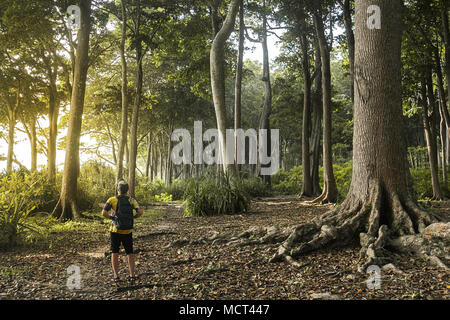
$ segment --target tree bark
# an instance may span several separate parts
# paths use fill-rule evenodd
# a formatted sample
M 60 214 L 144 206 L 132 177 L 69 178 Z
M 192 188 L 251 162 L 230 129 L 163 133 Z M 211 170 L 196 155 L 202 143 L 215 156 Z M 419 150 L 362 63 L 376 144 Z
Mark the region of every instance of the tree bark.
M 79 149 L 83 110 L 87 75 L 89 64 L 89 47 L 90 25 L 91 0 L 83 0 L 79 2 L 81 15 L 80 20 L 80 27 L 77 37 L 78 41 L 75 62 L 75 67 L 70 109 L 64 169 L 60 200 L 54 210 L 52 215 L 62 220 L 77 218 L 81 216 L 77 204 L 77 200 L 78 186 L 77 181 L 79 173 Z
M 127 77 L 127 65 L 125 53 L 126 29 L 127 14 L 126 11 L 126 0 L 122 0 L 121 5 L 122 21 L 120 50 L 122 79 L 121 90 L 122 107 L 121 118 L 120 138 L 118 150 L 117 163 L 117 169 L 116 180 L 118 181 L 124 177 L 123 169 L 123 164 L 125 147 L 127 143 L 128 123 L 128 95 L 127 88 L 128 84 Z

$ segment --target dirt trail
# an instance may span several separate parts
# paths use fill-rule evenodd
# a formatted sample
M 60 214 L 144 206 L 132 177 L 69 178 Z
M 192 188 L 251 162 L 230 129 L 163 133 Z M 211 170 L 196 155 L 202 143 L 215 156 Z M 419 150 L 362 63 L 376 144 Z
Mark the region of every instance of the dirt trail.
M 134 233 L 138 282 L 135 286 L 118 289 L 111 284 L 111 273 L 109 256 L 104 253 L 108 251 L 108 237 L 105 224 L 97 235 L 98 240 L 83 244 L 71 244 L 70 240 L 51 249 L 2 253 L 0 267 L 8 266 L 15 270 L 14 274 L 0 274 L 0 299 L 310 299 L 319 293 L 327 293 L 343 299 L 449 299 L 450 274 L 412 257 L 402 256 L 396 266 L 405 272 L 401 276 L 392 272 L 383 273 L 381 289 L 369 290 L 366 283 L 367 277 L 355 277 L 359 248 L 357 244 L 349 247 L 323 250 L 301 257 L 302 269 L 295 269 L 284 263 L 267 263 L 277 249 L 277 245 L 230 246 L 225 244 L 201 244 L 178 247 L 166 247 L 172 242 L 182 239 L 196 239 L 215 233 L 239 233 L 253 227 L 277 226 L 281 229 L 304 222 L 326 211 L 330 206 L 311 205 L 300 201 L 295 197 L 277 197 L 253 200 L 248 214 L 210 217 L 183 218 L 180 205 L 157 206 L 150 209 L 164 210 L 166 214 L 147 224 L 138 224 Z M 69 290 L 67 286 L 67 268 L 71 265 L 79 266 L 81 274 L 81 289 Z M 120 267 L 122 280 L 127 276 L 125 256 L 121 254 Z M 438 210 L 448 210 L 447 206 Z

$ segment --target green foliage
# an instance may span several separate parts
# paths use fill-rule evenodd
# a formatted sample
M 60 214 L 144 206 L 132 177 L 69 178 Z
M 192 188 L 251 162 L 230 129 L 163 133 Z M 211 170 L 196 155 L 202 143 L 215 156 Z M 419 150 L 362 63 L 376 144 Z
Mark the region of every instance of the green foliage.
M 212 176 L 207 176 L 203 178 L 191 180 L 187 186 L 183 201 L 184 211 L 185 216 L 207 216 L 238 213 L 247 211 L 249 206 L 249 197 L 245 192 L 241 182 L 233 178 L 227 176 L 219 178 Z
M 167 202 L 181 200 L 183 197 L 186 186 L 189 182 L 187 180 L 175 179 L 171 184 L 167 186 L 163 180 L 157 179 L 156 180 L 147 182 L 142 181 L 136 186 L 135 191 L 135 196 L 138 202 L 147 204 L 159 202 Z
M 172 200 L 172 196 L 171 194 L 163 193 L 159 194 L 161 195 L 155 195 L 155 200 L 158 202 L 171 202 Z
M 301 192 L 302 176 L 302 166 L 300 165 L 292 168 L 288 170 L 280 169 L 272 178 L 272 187 L 274 192 L 278 194 L 297 194 Z
M 335 164 L 333 165 L 333 169 L 335 177 L 336 184 L 338 189 L 338 202 L 340 202 L 344 200 L 349 190 L 350 185 L 352 176 L 352 161 L 349 161 L 345 163 L 341 165 L 342 164 Z
M 264 197 L 269 196 L 271 195 L 271 191 L 267 184 L 260 178 L 258 177 L 253 177 L 246 179 L 242 179 L 240 184 L 243 190 L 248 196 L 253 197 Z
M 98 207 L 116 193 L 115 186 L 115 172 L 113 168 L 96 161 L 91 160 L 82 164 L 78 184 L 78 193 L 77 197 L 79 208 L 82 210 L 91 210 Z
M 281 169 L 272 177 L 272 187 L 274 192 L 278 194 L 298 194 L 301 192 L 302 182 L 302 166 L 300 165 L 287 170 Z M 343 200 L 348 192 L 351 181 L 352 169 L 352 162 L 350 161 L 343 164 L 333 164 L 335 179 L 339 193 L 338 196 L 338 201 Z M 323 185 L 323 171 L 322 167 L 319 167 L 319 176 L 320 184 Z
M 424 200 L 431 199 L 433 195 L 433 190 L 431 180 L 431 174 L 429 166 L 428 168 L 420 168 L 410 169 L 412 177 L 414 188 L 416 195 L 417 199 Z M 443 183 L 442 178 L 442 168 L 439 168 L 439 181 L 442 188 Z
M 25 174 L 21 172 L 13 172 L 9 175 L 4 175 L 0 180 L 0 235 L 0 248 L 5 248 L 16 245 L 22 240 L 26 240 L 26 233 L 33 232 L 39 232 L 30 222 L 29 219 L 30 214 L 41 204 L 41 194 L 40 196 L 42 182 L 40 178 L 39 174 Z

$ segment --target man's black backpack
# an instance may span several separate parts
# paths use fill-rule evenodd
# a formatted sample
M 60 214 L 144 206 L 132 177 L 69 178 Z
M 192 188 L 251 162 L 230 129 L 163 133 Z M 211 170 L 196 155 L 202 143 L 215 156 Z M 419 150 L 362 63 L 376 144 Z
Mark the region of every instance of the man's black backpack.
M 133 208 L 129 200 L 129 196 L 115 196 L 118 200 L 116 211 L 116 215 L 115 213 L 116 218 L 114 221 L 117 229 L 120 230 L 128 230 L 133 228 Z

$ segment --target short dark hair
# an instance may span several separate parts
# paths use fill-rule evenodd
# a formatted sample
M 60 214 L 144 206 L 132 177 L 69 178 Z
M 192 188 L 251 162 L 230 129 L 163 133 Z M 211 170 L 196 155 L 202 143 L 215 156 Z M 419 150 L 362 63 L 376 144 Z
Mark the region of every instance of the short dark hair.
M 117 183 L 117 188 L 121 194 L 125 194 L 127 193 L 129 189 L 129 184 L 122 180 Z

